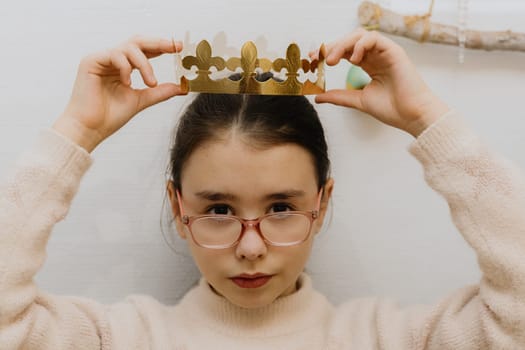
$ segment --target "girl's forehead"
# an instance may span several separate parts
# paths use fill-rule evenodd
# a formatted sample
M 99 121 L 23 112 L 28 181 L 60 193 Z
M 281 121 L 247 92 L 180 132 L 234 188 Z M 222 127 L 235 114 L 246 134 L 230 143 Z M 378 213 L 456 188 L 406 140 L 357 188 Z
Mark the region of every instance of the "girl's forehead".
M 195 191 L 211 190 L 232 193 L 245 193 L 249 192 L 268 193 L 287 190 L 309 191 L 316 188 L 316 175 L 313 158 L 308 151 L 296 144 L 289 143 L 261 148 L 253 147 L 237 138 L 228 138 L 230 139 L 210 142 L 197 148 L 190 156 L 183 166 L 181 177 L 181 184 L 183 188 L 191 188 Z

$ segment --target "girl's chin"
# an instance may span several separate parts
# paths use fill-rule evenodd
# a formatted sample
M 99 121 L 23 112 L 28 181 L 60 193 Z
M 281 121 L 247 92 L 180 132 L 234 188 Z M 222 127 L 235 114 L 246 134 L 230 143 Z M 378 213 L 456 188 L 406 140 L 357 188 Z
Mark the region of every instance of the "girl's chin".
M 249 309 L 255 309 L 267 306 L 272 303 L 277 299 L 283 297 L 288 296 L 294 293 L 298 290 L 298 280 L 293 283 L 283 291 L 280 293 L 276 294 L 272 287 L 275 287 L 275 283 L 278 283 L 277 276 L 273 276 L 267 283 L 260 287 L 256 288 L 243 288 L 231 280 L 227 281 L 228 285 L 224 290 L 224 294 L 217 290 L 211 283 L 207 282 L 213 292 L 217 295 L 223 297 L 233 304 L 242 308 Z
M 267 289 L 261 289 L 259 294 L 257 292 L 257 288 L 253 289 L 241 289 L 241 294 L 235 293 L 229 297 L 226 297 L 231 303 L 243 308 L 250 309 L 255 309 L 264 307 L 271 304 L 276 300 L 283 297 L 291 295 L 297 291 L 297 282 L 296 282 L 282 292 L 277 294 L 269 288 Z M 235 288 L 240 289 L 239 286 Z

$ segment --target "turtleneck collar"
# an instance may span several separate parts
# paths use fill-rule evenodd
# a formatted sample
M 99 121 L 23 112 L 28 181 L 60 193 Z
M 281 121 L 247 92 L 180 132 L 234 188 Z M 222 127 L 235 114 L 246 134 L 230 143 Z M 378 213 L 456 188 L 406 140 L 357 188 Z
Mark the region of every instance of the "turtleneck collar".
M 271 336 L 278 336 L 300 331 L 318 324 L 325 324 L 332 310 L 332 306 L 325 297 L 313 289 L 311 278 L 303 272 L 298 281 L 298 290 L 294 293 L 277 299 L 269 305 L 254 309 L 243 308 L 232 303 L 225 298 L 215 293 L 203 277 L 197 286 L 188 292 L 179 305 L 181 311 L 190 319 L 202 326 L 206 326 L 226 335 L 248 337 Z

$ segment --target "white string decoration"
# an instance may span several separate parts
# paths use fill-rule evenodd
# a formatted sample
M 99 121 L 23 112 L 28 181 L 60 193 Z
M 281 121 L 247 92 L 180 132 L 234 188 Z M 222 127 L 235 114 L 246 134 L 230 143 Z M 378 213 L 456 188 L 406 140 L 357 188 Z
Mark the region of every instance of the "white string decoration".
M 458 48 L 459 46 L 458 53 L 458 60 L 460 64 L 464 63 L 465 57 L 466 30 L 467 26 L 468 6 L 468 0 L 458 0 Z

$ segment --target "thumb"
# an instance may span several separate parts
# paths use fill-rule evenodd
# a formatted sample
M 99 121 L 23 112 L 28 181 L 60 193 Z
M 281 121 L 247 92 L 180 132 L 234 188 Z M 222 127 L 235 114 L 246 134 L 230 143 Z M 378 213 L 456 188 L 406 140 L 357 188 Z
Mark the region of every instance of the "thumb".
M 140 100 L 138 108 L 142 110 L 160 102 L 164 101 L 174 96 L 180 95 L 184 95 L 187 93 L 182 91 L 180 86 L 172 83 L 164 83 L 152 88 L 145 88 L 138 91 L 139 92 Z
M 362 108 L 362 104 L 361 100 L 362 92 L 361 90 L 354 90 L 336 89 L 334 90 L 330 90 L 322 94 L 317 95 L 315 99 L 315 103 L 331 103 L 336 105 L 349 107 L 354 108 L 361 110 Z

